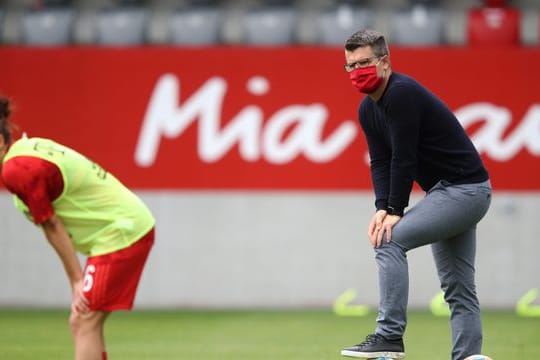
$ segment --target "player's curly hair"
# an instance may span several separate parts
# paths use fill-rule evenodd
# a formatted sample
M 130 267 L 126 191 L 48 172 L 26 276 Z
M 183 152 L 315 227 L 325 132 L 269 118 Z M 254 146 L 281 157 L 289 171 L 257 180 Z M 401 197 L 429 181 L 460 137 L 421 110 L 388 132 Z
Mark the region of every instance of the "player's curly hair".
M 0 96 L 0 133 L 4 138 L 5 143 L 9 144 L 12 140 L 11 131 L 12 133 L 12 125 L 9 120 L 12 110 L 11 100 L 4 96 Z
M 358 31 L 350 36 L 345 43 L 345 49 L 348 51 L 353 51 L 360 47 L 364 47 L 368 46 L 372 49 L 375 56 L 380 57 L 385 55 L 389 55 L 389 50 L 385 38 L 383 34 L 374 30 L 364 29 L 359 31 Z

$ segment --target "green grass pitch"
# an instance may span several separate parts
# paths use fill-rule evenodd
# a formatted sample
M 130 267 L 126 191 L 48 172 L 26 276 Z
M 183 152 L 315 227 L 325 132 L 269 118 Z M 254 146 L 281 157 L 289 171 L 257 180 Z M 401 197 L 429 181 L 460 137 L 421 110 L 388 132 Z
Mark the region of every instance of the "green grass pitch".
M 270 359 L 274 360 L 305 359 L 343 359 L 338 353 L 342 347 L 355 344 L 374 328 L 375 313 L 360 318 L 335 316 L 331 311 L 314 310 L 276 311 L 158 311 L 136 310 L 132 312 L 113 313 L 106 325 L 109 359 L 114 360 L 164 359 L 225 360 Z M 72 344 L 67 324 L 68 311 L 48 310 L 25 310 L 3 309 L 0 313 L 0 359 L 32 360 L 37 359 L 72 359 Z M 540 355 L 540 318 L 521 318 L 509 312 L 485 312 L 483 316 L 484 328 L 484 353 L 496 360 L 532 359 Z M 450 358 L 450 340 L 448 319 L 435 317 L 428 312 L 410 311 L 408 328 L 405 339 L 407 360 L 433 360 Z

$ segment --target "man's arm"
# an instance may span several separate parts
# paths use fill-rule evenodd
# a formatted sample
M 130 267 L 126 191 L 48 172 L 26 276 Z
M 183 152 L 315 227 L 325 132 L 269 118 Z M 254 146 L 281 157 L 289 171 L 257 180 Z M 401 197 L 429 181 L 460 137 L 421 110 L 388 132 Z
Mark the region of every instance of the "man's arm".
M 375 205 L 377 210 L 386 210 L 388 204 L 388 200 L 390 189 L 390 179 L 391 153 L 390 148 L 384 142 L 374 128 L 374 120 L 370 111 L 366 110 L 366 105 L 362 104 L 359 110 L 359 121 L 364 133 L 368 148 L 370 164 L 370 171 L 375 197 Z
M 404 210 L 408 205 L 410 195 L 416 175 L 418 163 L 418 150 L 420 138 L 421 104 L 416 92 L 412 89 L 404 86 L 394 88 L 392 92 L 387 93 L 389 104 L 387 108 L 387 115 L 390 120 L 390 134 L 392 145 L 392 157 L 390 181 L 390 193 L 388 199 L 388 209 L 391 214 L 402 216 Z

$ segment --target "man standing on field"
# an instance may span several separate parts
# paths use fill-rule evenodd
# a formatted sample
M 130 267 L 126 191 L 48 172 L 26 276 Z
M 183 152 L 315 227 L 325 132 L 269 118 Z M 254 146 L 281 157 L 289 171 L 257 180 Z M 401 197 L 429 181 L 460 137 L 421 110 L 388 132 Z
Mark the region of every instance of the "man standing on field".
M 402 359 L 405 355 L 403 337 L 407 323 L 406 314 L 408 302 L 408 267 L 406 253 L 418 247 L 430 244 L 443 291 L 451 310 L 452 360 L 462 360 L 468 356 L 481 353 L 482 337 L 481 315 L 475 284 L 476 225 L 488 211 L 491 198 L 491 188 L 488 174 L 477 151 L 454 115 L 442 101 L 411 77 L 392 71 L 389 52 L 384 36 L 377 31 L 363 30 L 352 35 L 345 43 L 346 70 L 354 87 L 367 95 L 360 104 L 358 116 L 368 145 L 372 181 L 374 187 L 376 212 L 368 225 L 368 237 L 374 249 L 378 269 L 380 298 L 376 330 L 362 342 L 342 350 L 341 355 L 364 358 L 375 358 L 382 356 Z M 405 212 L 414 180 L 427 193 L 416 206 Z

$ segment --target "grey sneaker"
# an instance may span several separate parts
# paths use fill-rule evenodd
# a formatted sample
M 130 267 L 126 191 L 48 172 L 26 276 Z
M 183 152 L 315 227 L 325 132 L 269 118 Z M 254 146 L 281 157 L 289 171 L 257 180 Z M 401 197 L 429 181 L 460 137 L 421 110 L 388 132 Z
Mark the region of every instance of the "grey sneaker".
M 363 342 L 353 346 L 345 348 L 341 351 L 341 355 L 351 357 L 364 358 L 368 359 L 381 357 L 385 357 L 393 359 L 405 359 L 404 345 L 402 339 L 390 340 L 378 334 L 369 334 Z

